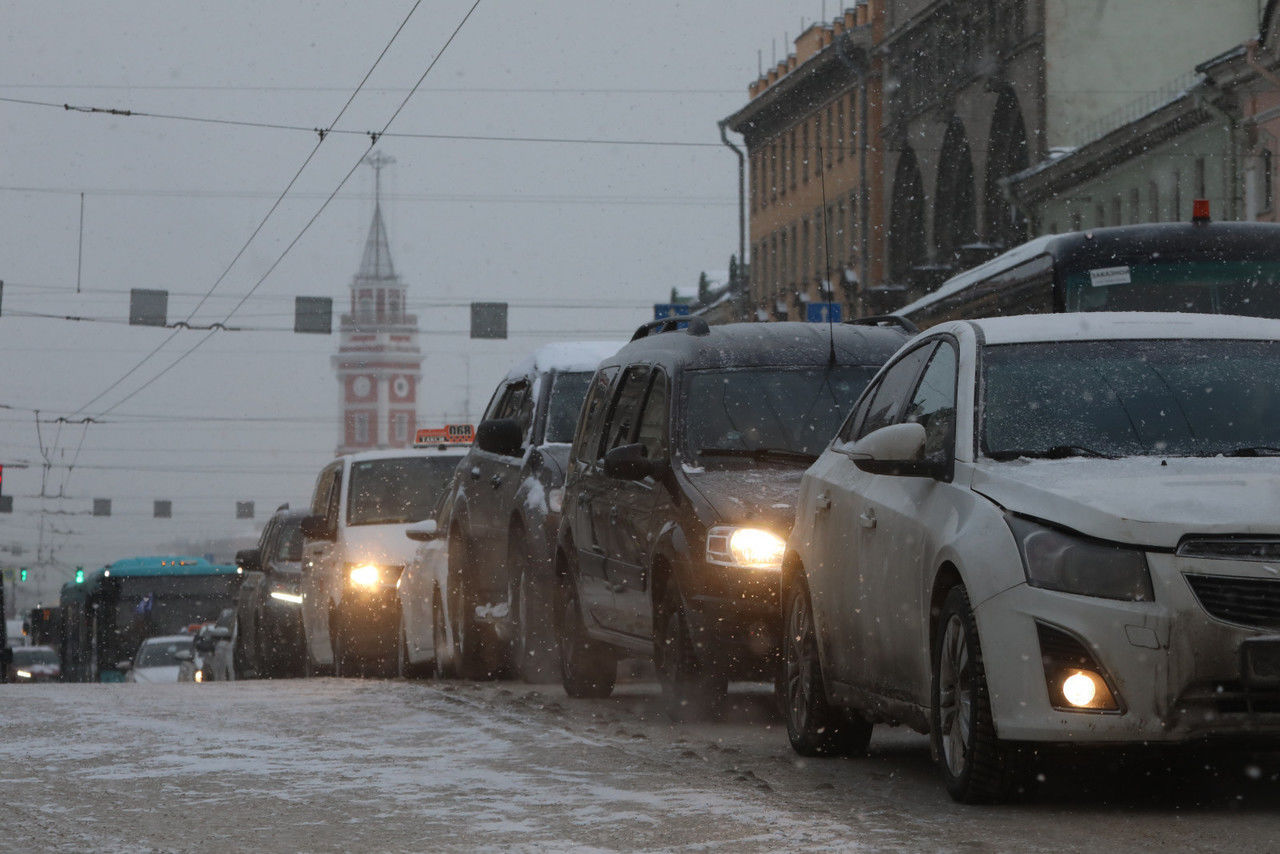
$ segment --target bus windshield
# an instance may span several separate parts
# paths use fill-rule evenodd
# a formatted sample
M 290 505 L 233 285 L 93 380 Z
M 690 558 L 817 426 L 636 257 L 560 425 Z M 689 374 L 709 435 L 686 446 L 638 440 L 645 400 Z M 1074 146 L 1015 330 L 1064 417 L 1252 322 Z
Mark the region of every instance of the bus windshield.
M 1070 270 L 1063 277 L 1065 306 L 1067 311 L 1167 311 L 1280 317 L 1280 261 L 1167 260 L 1144 260 L 1140 263 Z

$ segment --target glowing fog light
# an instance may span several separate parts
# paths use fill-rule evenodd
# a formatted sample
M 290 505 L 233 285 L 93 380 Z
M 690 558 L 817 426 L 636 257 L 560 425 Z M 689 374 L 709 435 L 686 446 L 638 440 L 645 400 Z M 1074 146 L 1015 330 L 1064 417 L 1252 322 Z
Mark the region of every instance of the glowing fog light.
M 1062 692 L 1064 697 L 1071 705 L 1079 707 L 1088 707 L 1093 704 L 1099 693 L 1097 677 L 1084 671 L 1077 671 L 1065 679 L 1062 686 Z
M 726 526 L 714 526 L 707 535 L 707 560 L 713 563 L 761 569 L 780 569 L 786 545 L 784 540 L 772 533 L 761 529 Z
M 351 568 L 349 575 L 349 579 L 353 585 L 366 587 L 374 587 L 378 585 L 380 576 L 378 566 L 367 564 Z
M 28 671 L 20 669 L 16 671 L 16 677 L 23 679 L 32 679 L 32 674 Z

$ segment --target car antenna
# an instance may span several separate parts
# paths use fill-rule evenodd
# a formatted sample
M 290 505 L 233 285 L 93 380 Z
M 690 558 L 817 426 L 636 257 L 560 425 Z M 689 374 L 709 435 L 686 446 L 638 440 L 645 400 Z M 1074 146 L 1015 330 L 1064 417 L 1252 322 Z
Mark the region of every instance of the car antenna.
M 822 143 L 818 140 L 817 144 L 818 166 L 822 203 L 822 219 L 825 274 L 823 285 L 825 308 L 828 320 L 829 342 L 829 367 L 834 367 L 837 363 L 833 326 L 833 316 L 834 308 L 831 278 L 832 274 L 829 230 L 827 213 L 828 209 L 825 187 L 825 180 L 826 170 L 824 166 Z

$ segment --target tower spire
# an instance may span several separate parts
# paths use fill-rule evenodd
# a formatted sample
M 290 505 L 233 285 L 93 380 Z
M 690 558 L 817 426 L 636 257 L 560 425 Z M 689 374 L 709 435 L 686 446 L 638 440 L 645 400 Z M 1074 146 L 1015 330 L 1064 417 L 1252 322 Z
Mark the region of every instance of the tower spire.
M 371 166 L 375 173 L 375 204 L 372 221 L 363 254 L 358 276 L 364 279 L 383 280 L 396 278 L 390 254 L 387 235 L 380 208 L 381 172 L 383 168 L 396 162 L 393 158 L 376 150 L 364 158 L 364 163 Z

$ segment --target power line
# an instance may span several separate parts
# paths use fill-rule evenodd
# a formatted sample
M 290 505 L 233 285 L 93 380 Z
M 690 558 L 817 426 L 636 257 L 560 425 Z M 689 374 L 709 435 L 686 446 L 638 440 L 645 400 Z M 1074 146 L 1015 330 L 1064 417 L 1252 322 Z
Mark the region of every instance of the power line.
M 189 322 L 205 301 L 218 287 L 247 250 L 249 246 L 265 226 L 304 171 L 314 158 L 325 139 L 325 133 L 319 133 L 316 143 L 269 209 L 232 259 L 208 290 L 205 295 L 185 319 Z M 375 60 L 330 124 L 336 124 L 346 112 L 420 4 L 422 0 L 416 0 L 413 5 Z M 91 406 L 126 380 L 158 353 L 178 334 L 176 330 L 118 379 L 76 411 L 81 412 Z M 166 369 L 133 392 L 129 397 L 153 382 L 188 355 L 189 350 Z
M 346 91 L 345 87 L 240 85 L 232 84 L 161 84 L 139 85 L 117 84 L 0 84 L 0 89 L 44 90 L 171 91 L 333 92 Z M 533 94 L 644 94 L 667 95 L 677 94 L 742 95 L 742 89 L 611 87 L 462 87 L 433 86 L 420 89 L 424 93 L 494 93 Z M 406 91 L 407 87 L 367 87 L 366 93 L 392 94 Z

